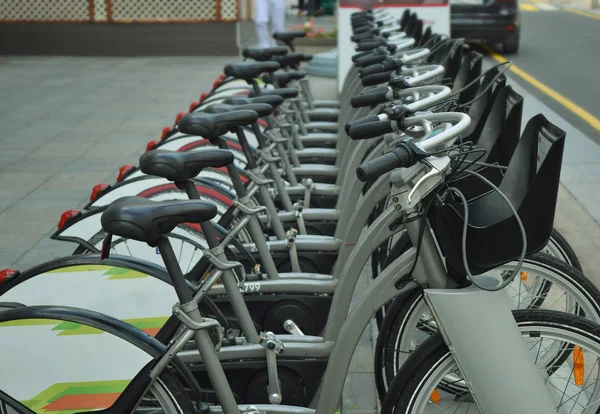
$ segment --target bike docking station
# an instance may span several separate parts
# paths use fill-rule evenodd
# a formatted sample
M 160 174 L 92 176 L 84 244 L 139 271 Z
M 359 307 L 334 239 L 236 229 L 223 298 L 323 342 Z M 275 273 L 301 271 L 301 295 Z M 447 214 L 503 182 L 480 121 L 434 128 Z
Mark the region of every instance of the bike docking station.
M 27 269 L 0 270 L 0 414 L 145 413 L 182 414 L 328 414 L 354 411 L 344 405 L 344 386 L 364 330 L 376 326 L 373 359 L 375 390 L 381 413 L 589 414 L 600 411 L 600 291 L 582 272 L 576 253 L 553 226 L 566 133 L 542 114 L 523 120 L 523 98 L 504 75 L 509 62 L 482 71 L 482 55 L 465 46 L 464 40 L 448 38 L 448 3 L 409 5 L 342 0 L 339 15 L 340 99 L 316 100 L 307 75 L 299 68 L 313 57 L 293 50 L 293 41 L 306 32 L 277 32 L 273 37 L 285 46 L 243 49 L 244 61 L 227 64 L 210 89 L 175 119 L 133 164 L 121 167 L 116 183 L 96 185 L 84 209 L 65 211 L 51 239 L 76 245 L 74 253 Z M 371 278 L 365 287 L 359 282 L 366 274 Z

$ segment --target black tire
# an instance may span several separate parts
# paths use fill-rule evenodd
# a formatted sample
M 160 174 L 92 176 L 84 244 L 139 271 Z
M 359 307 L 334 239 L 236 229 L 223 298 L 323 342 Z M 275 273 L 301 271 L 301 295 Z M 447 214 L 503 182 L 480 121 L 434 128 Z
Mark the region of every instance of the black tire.
M 389 356 L 389 352 L 394 352 L 394 348 L 389 345 L 390 338 L 398 333 L 400 329 L 396 324 L 401 323 L 399 318 L 392 316 L 402 314 L 406 315 L 409 311 L 405 309 L 410 303 L 414 304 L 422 298 L 422 292 L 418 290 L 414 290 L 405 295 L 395 298 L 390 304 L 386 305 L 386 315 L 378 326 L 379 330 L 374 353 L 374 362 L 375 384 L 380 402 L 384 398 L 393 379 L 393 373 L 391 378 L 388 378 L 389 368 L 388 370 Z
M 379 273 L 395 259 L 408 250 L 411 246 L 410 241 L 405 238 L 399 240 L 392 246 L 388 243 L 377 248 L 371 256 L 371 262 L 372 278 L 375 279 Z M 549 244 L 552 243 L 557 250 L 558 248 L 560 256 L 559 259 L 574 267 L 574 268 L 583 273 L 581 264 L 576 254 L 568 242 L 557 230 L 553 228 L 550 238 Z M 385 315 L 388 304 L 376 312 L 376 319 L 377 327 L 381 328 Z M 549 281 L 545 286 L 546 291 L 550 290 L 552 284 Z
M 196 412 L 192 401 L 181 384 L 170 371 L 164 370 L 148 392 L 142 399 L 138 407 L 139 410 L 144 411 L 148 409 L 148 405 L 156 401 L 158 393 L 163 401 L 160 405 L 163 410 L 164 414 L 186 414 Z M 163 406 L 168 404 L 168 407 Z
M 389 386 L 399 370 L 401 361 L 397 360 L 397 346 L 399 338 L 406 334 L 407 324 L 409 319 L 417 307 L 421 306 L 423 300 L 422 291 L 414 290 L 409 294 L 400 298 L 396 298 L 388 308 L 380 329 L 376 344 L 374 359 L 376 386 L 380 400 L 386 394 Z M 541 253 L 537 253 L 526 258 L 526 262 L 548 269 L 552 269 L 555 274 L 579 292 L 587 300 L 588 305 L 597 313 L 591 318 L 600 322 L 600 290 L 580 272 L 573 267 L 554 257 Z M 531 303 L 531 308 L 537 308 L 543 305 L 545 297 L 553 285 L 549 280 L 543 280 L 539 289 L 539 298 Z M 587 317 L 581 308 L 575 308 L 572 313 L 582 317 Z M 432 333 L 426 327 L 422 327 L 421 332 Z
M 390 386 L 389 391 L 382 403 L 381 413 L 392 413 L 405 414 L 412 413 L 411 408 L 413 398 L 419 391 L 421 385 L 429 373 L 442 362 L 451 357 L 451 353 L 439 332 L 432 336 L 415 351 L 402 367 Z M 566 333 L 582 335 L 598 343 L 600 348 L 600 325 L 580 317 L 560 312 L 541 310 L 515 310 L 513 314 L 518 325 L 522 328 L 541 326 L 550 326 L 554 329 L 561 329 Z M 569 349 L 565 349 L 566 353 L 570 354 L 572 345 L 568 344 Z
M 391 247 L 388 242 L 381 245 L 371 256 L 372 279 L 375 279 L 380 272 L 395 259 L 408 250 L 411 246 L 410 240 L 404 238 L 399 240 Z M 579 271 L 582 272 L 581 264 L 576 254 L 566 239 L 554 228 L 551 233 L 549 244 L 552 243 L 560 250 L 560 259 L 574 267 Z
M 519 50 L 519 38 L 517 37 L 516 39 L 506 40 L 502 45 L 503 53 L 506 54 L 517 54 Z
M 583 270 L 580 262 L 576 254 L 566 239 L 562 235 L 559 231 L 553 228 L 551 235 L 551 238 L 553 242 L 561 251 L 563 257 L 566 262 L 575 268 L 579 271 L 583 273 Z

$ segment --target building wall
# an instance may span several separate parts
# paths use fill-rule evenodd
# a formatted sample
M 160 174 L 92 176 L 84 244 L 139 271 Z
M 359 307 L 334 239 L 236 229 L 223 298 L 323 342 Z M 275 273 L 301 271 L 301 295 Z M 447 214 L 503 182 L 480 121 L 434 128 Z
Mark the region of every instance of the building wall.
M 0 7 L 0 54 L 132 55 L 228 55 L 237 54 L 236 22 L 247 17 L 251 0 L 0 0 Z

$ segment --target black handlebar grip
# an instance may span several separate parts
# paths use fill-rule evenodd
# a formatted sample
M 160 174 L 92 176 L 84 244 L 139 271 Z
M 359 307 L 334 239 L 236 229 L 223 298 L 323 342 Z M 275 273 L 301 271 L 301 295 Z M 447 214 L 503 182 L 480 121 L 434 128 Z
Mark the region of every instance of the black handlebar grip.
M 393 71 L 387 71 L 389 72 L 384 72 L 366 76 L 361 79 L 362 85 L 366 87 L 378 85 L 383 83 L 387 83 L 391 79 Z
M 358 51 L 366 51 L 378 48 L 378 47 L 383 45 L 380 41 L 376 40 L 370 40 L 368 41 L 364 41 L 357 44 L 356 49 Z
M 356 126 L 367 123 L 379 122 L 379 117 L 376 115 L 369 115 L 369 116 L 361 118 L 360 119 L 348 122 L 345 126 L 345 131 L 348 136 L 350 136 L 350 129 Z
M 372 26 L 367 24 L 365 25 L 357 26 L 353 27 L 353 34 L 355 35 L 359 35 L 364 33 L 369 32 L 373 33 Z
M 387 96 L 389 89 L 385 86 L 384 90 L 372 91 L 352 97 L 350 102 L 352 107 L 355 108 L 373 106 L 384 103 L 388 100 Z
M 356 66 L 363 67 L 371 66 L 372 65 L 383 62 L 387 57 L 386 53 L 380 54 L 374 54 L 370 53 L 365 56 L 357 58 L 355 62 Z
M 368 56 L 372 55 L 372 52 L 370 51 L 367 51 L 363 52 L 359 52 L 353 55 L 351 59 L 352 59 L 353 63 L 356 63 L 358 59 L 360 59 L 366 56 Z
M 374 19 L 372 15 L 364 14 L 360 14 L 362 15 L 355 15 L 351 17 L 351 22 L 353 22 L 359 20 L 369 21 L 373 21 Z
M 359 77 L 363 78 L 364 77 L 383 72 L 389 72 L 387 71 L 398 69 L 398 65 L 395 61 L 385 60 L 380 63 L 361 68 L 359 71 Z
M 375 180 L 384 174 L 400 167 L 400 161 L 398 157 L 395 153 L 388 153 L 363 164 L 357 168 L 356 173 L 359 180 L 363 182 L 373 181 Z
M 372 31 L 368 30 L 363 32 L 362 32 L 351 36 L 351 41 L 354 42 L 355 42 L 367 39 L 372 39 L 374 38 L 374 34 Z
M 381 136 L 387 133 L 393 132 L 392 124 L 391 121 L 378 121 L 376 122 L 364 123 L 350 128 L 348 135 L 354 140 L 359 140 L 373 138 Z
M 356 20 L 351 23 L 351 27 L 353 31 L 364 31 L 364 30 L 372 28 L 373 26 L 371 23 L 366 20 Z

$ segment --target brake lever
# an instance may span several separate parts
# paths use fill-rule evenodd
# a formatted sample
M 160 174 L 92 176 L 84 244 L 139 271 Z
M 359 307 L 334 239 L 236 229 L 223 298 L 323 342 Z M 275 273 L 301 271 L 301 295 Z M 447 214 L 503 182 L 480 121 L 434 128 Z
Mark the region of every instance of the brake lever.
M 384 107 L 382 112 L 386 114 L 389 120 L 395 120 L 401 124 L 404 119 L 408 116 L 411 116 L 413 113 L 408 107 L 401 103 L 395 102 L 391 102 Z
M 449 167 L 450 162 L 450 158 L 446 156 L 442 157 L 428 157 L 426 164 L 430 166 L 431 170 L 420 178 L 410 191 L 407 197 L 408 204 L 412 204 L 412 199 L 415 194 L 419 188 L 423 186 L 424 183 L 434 177 L 438 176 L 442 176 Z M 425 190 L 421 192 L 419 200 L 436 186 L 438 185 L 441 180 L 438 180 L 434 183 L 429 181 Z

